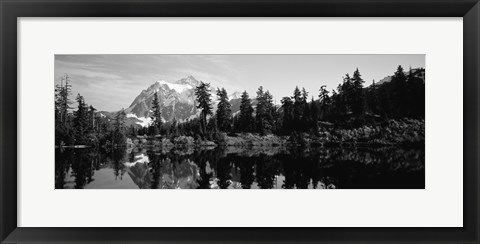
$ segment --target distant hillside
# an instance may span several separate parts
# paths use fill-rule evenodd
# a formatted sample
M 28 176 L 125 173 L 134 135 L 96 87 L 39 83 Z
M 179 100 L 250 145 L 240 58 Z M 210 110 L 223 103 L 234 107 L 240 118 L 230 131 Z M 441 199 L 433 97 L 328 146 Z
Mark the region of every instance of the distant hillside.
M 413 75 L 416 77 L 423 78 L 421 79 L 425 80 L 425 69 L 423 68 L 414 68 L 416 69 L 412 69 Z M 391 81 L 393 76 L 388 76 L 382 79 L 375 83 L 378 85 L 382 84 L 386 82 L 390 82 Z M 409 71 L 406 71 L 405 73 L 408 77 Z

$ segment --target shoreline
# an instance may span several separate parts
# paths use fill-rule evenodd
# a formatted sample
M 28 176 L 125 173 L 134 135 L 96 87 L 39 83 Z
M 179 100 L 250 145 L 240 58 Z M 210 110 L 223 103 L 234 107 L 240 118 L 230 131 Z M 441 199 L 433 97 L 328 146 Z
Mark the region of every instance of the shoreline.
M 365 125 L 361 127 L 348 129 L 340 128 L 320 128 L 316 134 L 301 132 L 294 132 L 290 135 L 282 135 L 268 134 L 263 136 L 256 133 L 230 133 L 218 132 L 215 140 L 200 139 L 198 135 L 196 140 L 191 136 L 180 135 L 181 136 L 143 135 L 128 137 L 124 146 L 117 146 L 113 148 L 142 149 L 161 149 L 165 150 L 176 149 L 213 149 L 218 147 L 253 148 L 298 147 L 313 147 L 331 148 L 338 147 L 347 148 L 368 147 L 372 148 L 387 147 L 424 147 L 425 143 L 425 135 L 424 137 L 425 125 L 424 120 L 404 119 L 402 120 L 390 120 L 381 125 Z M 93 146 L 85 145 L 78 145 L 60 146 L 56 145 L 55 148 L 90 148 Z M 99 146 L 99 148 L 107 148 L 104 146 Z
M 364 126 L 352 129 L 321 129 L 317 135 L 306 133 L 292 133 L 292 135 L 277 135 L 271 134 L 262 136 L 255 133 L 235 133 L 229 134 L 223 133 L 219 133 L 219 139 L 215 141 L 196 139 L 190 136 L 179 136 L 172 138 L 153 136 L 139 136 L 129 139 L 127 143 L 129 147 L 146 148 L 154 148 L 159 147 L 170 148 L 226 147 L 254 148 L 269 147 L 364 147 L 415 147 L 424 146 L 425 142 L 424 131 L 424 120 L 407 120 L 400 121 L 390 120 L 383 126 Z

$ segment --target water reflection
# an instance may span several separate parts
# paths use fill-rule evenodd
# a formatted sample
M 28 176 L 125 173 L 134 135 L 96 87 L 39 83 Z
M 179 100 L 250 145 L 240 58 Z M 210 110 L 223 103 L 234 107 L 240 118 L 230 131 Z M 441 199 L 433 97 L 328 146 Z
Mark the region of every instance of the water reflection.
M 108 153 L 86 149 L 56 150 L 55 181 L 55 189 L 71 188 L 112 189 L 120 188 L 145 189 L 305 189 L 399 189 L 425 188 L 424 150 L 392 148 L 368 149 L 284 148 L 243 149 L 239 148 L 219 148 L 210 150 L 177 149 L 169 152 L 153 151 L 134 151 L 118 150 Z

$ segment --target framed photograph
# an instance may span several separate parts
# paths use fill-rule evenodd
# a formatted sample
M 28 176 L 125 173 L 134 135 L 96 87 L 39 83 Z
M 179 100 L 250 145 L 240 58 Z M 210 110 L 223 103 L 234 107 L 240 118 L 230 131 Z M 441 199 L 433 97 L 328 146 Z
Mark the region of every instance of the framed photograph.
M 53 0 L 19 1 L 2 0 L 0 4 L 1 22 L 0 142 L 1 198 L 1 243 L 88 243 L 111 242 L 136 243 L 278 243 L 479 243 L 478 127 L 480 6 L 477 0 L 456 1 L 438 0 L 396 1 L 289 1 L 165 1 L 161 0 L 125 1 Z

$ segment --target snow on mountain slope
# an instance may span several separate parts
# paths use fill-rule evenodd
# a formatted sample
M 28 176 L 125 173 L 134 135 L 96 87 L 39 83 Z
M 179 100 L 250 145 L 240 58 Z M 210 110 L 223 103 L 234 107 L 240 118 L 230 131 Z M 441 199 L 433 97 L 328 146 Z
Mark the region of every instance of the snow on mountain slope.
M 138 117 L 134 114 L 130 113 L 125 116 L 128 118 L 134 118 L 138 120 L 140 120 L 135 123 L 137 124 L 143 126 L 141 127 L 146 127 L 151 125 L 153 123 L 153 119 L 152 121 L 151 117 Z
M 143 126 L 148 126 L 153 122 L 150 118 L 152 115 L 153 98 L 156 91 L 158 95 L 160 104 L 162 117 L 165 121 L 171 121 L 175 119 L 178 121 L 183 121 L 197 117 L 199 113 L 199 111 L 196 106 L 195 87 L 201 83 L 192 76 L 189 76 L 173 82 L 161 80 L 154 83 L 140 93 L 125 111 L 129 118 L 134 118 L 140 120 L 136 123 Z M 211 87 L 212 101 L 212 106 L 214 111 L 216 110 L 218 102 L 216 94 L 217 87 Z M 235 100 L 239 100 L 241 93 L 237 92 L 233 92 L 230 97 L 232 101 Z
M 176 92 L 181 93 L 185 91 L 186 90 L 193 89 L 193 87 L 189 84 L 176 84 L 167 82 L 162 80 L 163 81 L 156 81 L 162 85 L 166 85 L 171 89 L 175 90 Z

